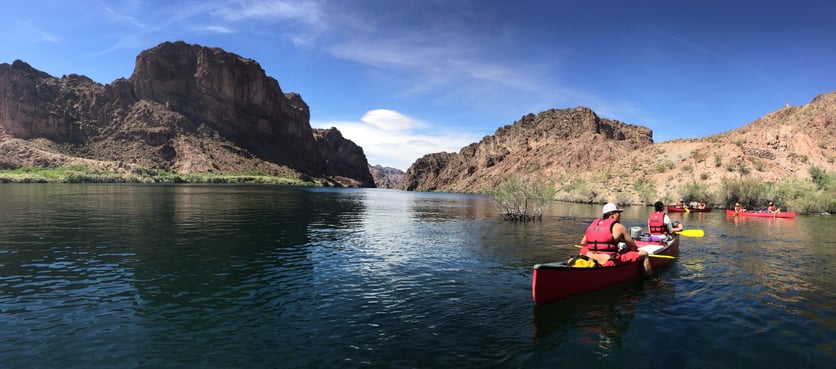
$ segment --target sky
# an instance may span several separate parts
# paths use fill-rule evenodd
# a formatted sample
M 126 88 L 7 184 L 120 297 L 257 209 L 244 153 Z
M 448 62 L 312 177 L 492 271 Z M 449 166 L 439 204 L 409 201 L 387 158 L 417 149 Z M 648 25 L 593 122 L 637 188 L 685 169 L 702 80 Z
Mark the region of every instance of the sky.
M 76 73 L 103 84 L 131 76 L 137 54 L 168 40 L 221 48 L 257 62 L 287 92 L 299 93 L 311 109 L 311 127 L 334 128 L 363 148 L 369 163 L 406 170 L 415 160 L 429 153 L 455 152 L 530 113 L 586 106 L 602 117 L 651 128 L 655 142 L 707 136 L 738 128 L 786 105 L 802 106 L 820 94 L 836 91 L 836 1 L 710 0 L 668 0 L 646 1 L 616 0 L 551 1 L 435 0 L 254 0 L 148 1 L 140 0 L 31 0 L 23 2 L 4 2 L 0 16 L 0 64 L 20 60 L 56 77 Z

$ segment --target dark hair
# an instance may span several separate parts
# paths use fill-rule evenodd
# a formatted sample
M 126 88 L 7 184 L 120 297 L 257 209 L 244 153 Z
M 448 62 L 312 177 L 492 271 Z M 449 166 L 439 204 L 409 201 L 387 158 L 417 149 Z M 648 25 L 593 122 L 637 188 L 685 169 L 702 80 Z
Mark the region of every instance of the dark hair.
M 662 211 L 664 208 L 664 204 L 660 201 L 658 201 L 654 203 L 655 210 L 658 212 L 658 211 Z

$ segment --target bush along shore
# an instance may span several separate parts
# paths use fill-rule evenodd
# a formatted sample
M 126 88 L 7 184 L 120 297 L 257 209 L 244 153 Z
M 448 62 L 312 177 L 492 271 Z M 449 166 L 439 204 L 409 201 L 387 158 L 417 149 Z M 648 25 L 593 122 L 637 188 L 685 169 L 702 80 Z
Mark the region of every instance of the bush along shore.
M 304 177 L 300 178 L 279 176 L 260 173 L 219 174 L 211 173 L 203 173 L 181 174 L 161 170 L 147 169 L 140 167 L 135 167 L 126 172 L 119 172 L 95 169 L 79 165 L 54 168 L 35 168 L 29 167 L 7 170 L 0 170 L 0 183 L 194 183 L 238 183 L 318 186 L 341 186 L 338 182 Z
M 775 202 L 782 211 L 794 211 L 801 214 L 831 214 L 836 212 L 836 176 L 812 165 L 809 169 L 810 179 L 793 178 L 780 182 L 765 182 L 751 176 L 729 177 L 713 188 L 700 181 L 687 182 L 678 188 L 657 198 L 656 189 L 639 179 L 632 186 L 641 199 L 638 203 L 629 200 L 630 196 L 626 195 L 616 197 L 615 201 L 601 194 L 595 184 L 575 181 L 561 185 L 532 176 L 525 178 L 515 175 L 506 176 L 499 185 L 482 192 L 493 200 L 504 218 L 510 220 L 528 220 L 541 219 L 544 203 L 550 201 L 561 201 L 579 203 L 597 203 L 616 202 L 620 205 L 649 205 L 659 200 L 671 205 L 681 198 L 690 201 L 704 201 L 711 206 L 722 208 L 733 208 L 736 202 L 748 209 L 766 209 L 770 202 Z

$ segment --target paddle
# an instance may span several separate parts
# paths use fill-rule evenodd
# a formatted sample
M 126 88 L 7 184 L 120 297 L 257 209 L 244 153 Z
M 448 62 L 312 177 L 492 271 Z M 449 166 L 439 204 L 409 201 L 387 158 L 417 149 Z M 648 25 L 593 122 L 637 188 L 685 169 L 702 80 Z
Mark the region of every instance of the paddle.
M 703 237 L 704 235 L 704 231 L 700 229 L 686 229 L 688 230 L 683 230 L 677 233 L 679 234 L 688 237 Z
M 648 254 L 649 257 L 654 258 L 674 259 L 676 258 L 673 256 L 657 254 Z
M 674 259 L 676 258 L 674 256 L 655 254 L 648 254 L 649 257 L 657 258 Z M 577 248 L 582 248 L 582 246 L 577 244 L 573 245 Z

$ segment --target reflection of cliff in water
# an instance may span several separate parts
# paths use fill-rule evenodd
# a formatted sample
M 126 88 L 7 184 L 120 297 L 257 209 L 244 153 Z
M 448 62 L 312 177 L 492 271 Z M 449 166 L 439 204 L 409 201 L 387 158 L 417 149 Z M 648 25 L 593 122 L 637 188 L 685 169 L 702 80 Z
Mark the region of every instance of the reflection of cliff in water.
M 302 191 L 290 188 L 247 186 L 172 186 L 164 188 L 158 187 L 132 194 L 136 199 L 135 216 L 144 220 L 130 239 L 138 259 L 133 265 L 137 280 L 136 285 L 142 297 L 152 303 L 188 306 L 199 300 L 220 302 L 246 294 L 247 284 L 257 282 L 251 278 L 255 275 L 278 277 L 277 269 L 292 268 L 294 273 L 310 273 L 310 266 L 305 257 L 307 239 L 306 226 L 310 219 L 308 200 Z M 130 186 L 129 190 L 142 187 Z

